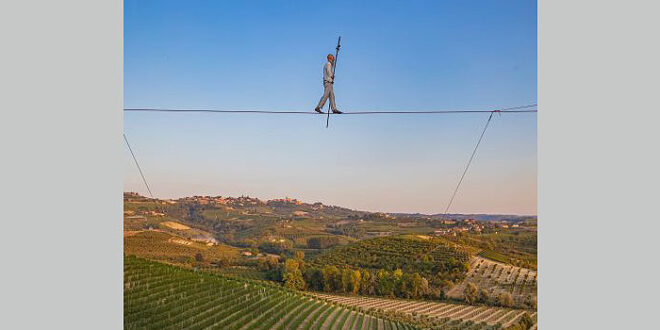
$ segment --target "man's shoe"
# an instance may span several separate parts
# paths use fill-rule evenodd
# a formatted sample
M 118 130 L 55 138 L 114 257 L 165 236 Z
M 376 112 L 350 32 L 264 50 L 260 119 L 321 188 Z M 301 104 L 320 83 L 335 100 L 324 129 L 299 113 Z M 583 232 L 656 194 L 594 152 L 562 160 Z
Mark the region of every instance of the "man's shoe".
M 335 114 L 341 114 L 344 112 L 335 109 L 336 110 L 331 111 Z
M 323 114 L 324 112 L 318 108 L 315 108 L 314 111 L 319 112 L 317 113 Z

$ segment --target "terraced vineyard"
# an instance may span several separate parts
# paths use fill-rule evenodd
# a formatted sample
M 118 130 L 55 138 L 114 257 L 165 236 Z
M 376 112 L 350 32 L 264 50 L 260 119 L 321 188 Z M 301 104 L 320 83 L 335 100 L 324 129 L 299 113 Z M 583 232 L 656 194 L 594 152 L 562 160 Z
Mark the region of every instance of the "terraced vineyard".
M 513 296 L 514 300 L 518 305 L 522 305 L 530 296 L 535 302 L 537 295 L 537 272 L 529 269 L 509 265 L 493 261 L 483 258 L 475 256 L 470 260 L 470 268 L 464 281 L 457 285 L 448 292 L 448 297 L 458 298 L 462 298 L 465 287 L 468 283 L 474 283 L 477 287 L 486 289 L 492 297 L 496 297 L 502 292 L 509 292 Z
M 501 329 L 516 324 L 525 313 L 529 314 L 536 323 L 536 311 L 483 306 L 473 306 L 457 304 L 423 301 L 377 298 L 354 296 L 346 296 L 323 294 L 314 294 L 318 297 L 346 306 L 359 307 L 363 310 L 378 310 L 384 312 L 396 312 L 413 315 L 424 315 L 434 319 L 434 329 Z M 535 324 L 532 328 L 537 328 Z
M 146 260 L 127 255 L 124 260 L 124 329 L 379 329 L 417 329 L 411 325 L 376 317 L 372 314 L 354 311 L 336 304 L 256 281 L 242 280 L 204 272 L 198 272 L 183 268 Z

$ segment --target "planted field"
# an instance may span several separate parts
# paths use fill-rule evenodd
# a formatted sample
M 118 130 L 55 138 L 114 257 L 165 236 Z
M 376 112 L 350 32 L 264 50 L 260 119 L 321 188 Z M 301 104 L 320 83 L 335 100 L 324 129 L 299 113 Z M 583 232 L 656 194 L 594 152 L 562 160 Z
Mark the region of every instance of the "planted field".
M 209 245 L 159 231 L 140 231 L 124 238 L 124 252 L 128 255 L 134 255 L 147 258 L 182 263 L 194 262 L 196 253 L 201 253 L 204 260 L 210 262 L 214 262 L 223 259 L 235 258 L 239 256 L 239 249 L 225 245 Z
M 266 280 L 266 273 L 252 268 L 228 267 L 221 268 L 215 268 L 207 269 L 207 271 L 211 271 L 221 274 L 229 276 L 255 280 Z
M 490 297 L 497 297 L 500 293 L 507 292 L 511 294 L 514 300 L 515 304 L 521 306 L 529 303 L 529 300 L 536 301 L 537 293 L 537 275 L 536 271 L 524 268 L 513 266 L 479 257 L 473 257 L 470 262 L 470 269 L 467 274 L 464 281 L 452 288 L 447 294 L 449 297 L 462 299 L 465 287 L 469 283 L 473 283 L 480 289 L 486 289 Z
M 447 303 L 422 301 L 351 296 L 346 296 L 323 294 L 314 294 L 319 297 L 344 306 L 357 307 L 364 311 L 377 310 L 384 313 L 402 313 L 415 316 L 423 315 L 432 319 L 432 328 L 437 329 L 499 329 L 508 327 L 517 323 L 526 312 L 536 321 L 536 313 L 532 311 L 496 307 L 480 306 L 473 306 Z
M 412 326 L 376 317 L 365 313 L 352 311 L 338 305 L 260 282 L 233 278 L 205 272 L 200 272 L 146 260 L 127 255 L 124 260 L 124 329 L 362 329 L 369 325 L 369 329 L 415 329 Z M 352 322 L 359 319 L 363 322 Z
M 490 250 L 485 250 L 478 254 L 480 256 L 484 258 L 503 263 L 510 263 L 510 259 L 507 257 L 497 252 Z

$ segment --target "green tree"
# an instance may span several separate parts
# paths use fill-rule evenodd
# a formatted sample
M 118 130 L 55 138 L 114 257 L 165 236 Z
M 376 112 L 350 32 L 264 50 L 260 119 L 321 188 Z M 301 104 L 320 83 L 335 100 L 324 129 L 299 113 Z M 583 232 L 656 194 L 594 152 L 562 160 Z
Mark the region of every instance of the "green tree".
M 498 297 L 498 301 L 500 305 L 505 307 L 509 307 L 513 306 L 514 303 L 513 298 L 511 294 L 507 292 L 502 292 Z
M 489 304 L 490 300 L 490 298 L 486 289 L 482 288 L 480 289 L 479 290 L 476 299 L 476 300 L 478 303 Z
M 291 259 L 287 259 L 284 264 L 284 270 L 282 276 L 286 287 L 291 289 L 304 290 L 306 286 L 306 284 L 303 278 L 301 269 L 300 268 L 300 264 L 297 260 Z
M 349 292 L 350 289 L 351 277 L 352 270 L 348 267 L 344 267 L 341 272 L 341 286 L 339 290 L 340 292 L 344 293 Z
M 277 257 L 269 256 L 267 257 L 258 259 L 257 264 L 257 266 L 258 270 L 263 271 L 269 271 L 277 268 L 279 262 Z
M 309 248 L 320 249 L 326 249 L 328 248 L 339 244 L 339 238 L 334 236 L 321 236 L 319 237 L 312 237 L 307 240 L 307 245 Z
M 526 330 L 531 328 L 533 326 L 534 322 L 530 315 L 528 313 L 524 313 L 522 317 L 520 318 L 518 323 Z
M 317 268 L 311 267 L 306 267 L 303 271 L 303 276 L 307 285 L 307 288 L 317 291 L 322 291 L 324 286 L 323 275 L 321 270 Z
M 341 272 L 336 266 L 332 265 L 327 265 L 322 269 L 323 285 L 323 291 L 329 292 L 338 291 L 341 287 Z
M 410 289 L 411 293 L 411 296 L 416 299 L 420 298 L 425 292 L 425 290 L 423 287 L 424 283 L 423 278 L 419 273 L 414 273 L 411 278 L 411 285 Z M 428 287 L 428 282 L 426 282 L 426 286 Z
M 517 323 L 507 328 L 507 330 L 527 330 L 531 328 L 533 326 L 534 322 L 530 315 L 528 313 L 524 313 L 519 319 Z
M 358 294 L 360 288 L 362 277 L 360 270 L 354 270 L 351 272 L 350 281 L 350 292 L 353 294 Z
M 377 272 L 377 285 L 376 290 L 380 295 L 389 296 L 394 296 L 394 283 L 392 275 L 387 271 L 382 269 Z
M 464 298 L 467 303 L 471 304 L 475 302 L 476 300 L 478 291 L 477 286 L 473 283 L 468 283 L 463 291 Z
M 537 307 L 537 301 L 535 297 L 530 294 L 528 294 L 525 298 L 524 304 L 525 303 L 529 308 L 536 309 Z
M 363 270 L 362 273 L 362 277 L 360 285 L 360 292 L 364 295 L 374 295 L 376 294 L 375 283 L 375 277 L 367 270 Z

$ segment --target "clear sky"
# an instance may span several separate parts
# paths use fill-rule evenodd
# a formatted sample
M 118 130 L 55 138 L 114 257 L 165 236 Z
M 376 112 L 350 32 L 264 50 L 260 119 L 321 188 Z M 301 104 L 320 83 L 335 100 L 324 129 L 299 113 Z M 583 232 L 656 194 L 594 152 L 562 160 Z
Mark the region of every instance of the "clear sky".
M 124 91 L 125 107 L 200 108 L 242 110 L 281 110 L 312 111 L 322 93 L 322 66 L 341 34 L 342 44 L 336 71 L 335 93 L 339 109 L 346 112 L 377 110 L 465 110 L 502 108 L 537 103 L 537 1 L 166 1 L 126 0 L 124 4 Z M 293 115 L 124 113 L 124 129 L 156 198 L 168 198 L 195 195 L 248 195 L 265 199 L 288 197 L 370 211 L 442 213 L 489 114 L 333 116 L 327 130 L 324 115 Z M 450 211 L 456 213 L 536 214 L 537 132 L 536 113 L 495 115 Z M 147 194 L 129 152 L 124 148 L 125 190 Z

